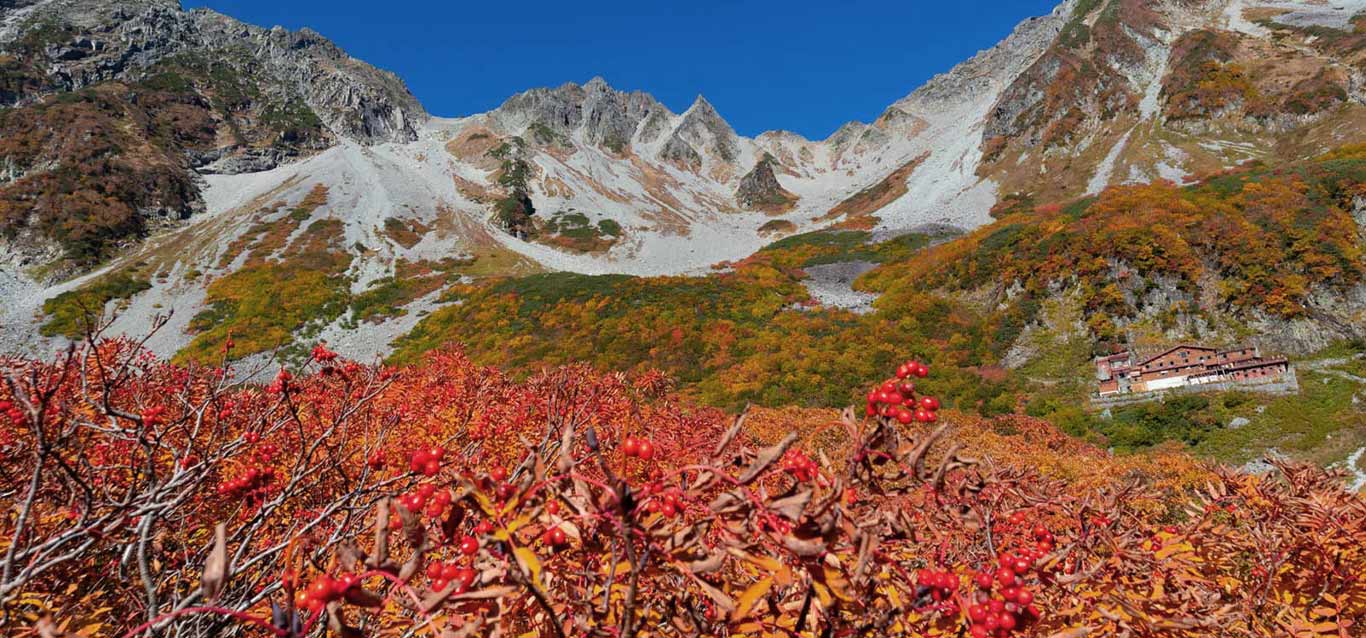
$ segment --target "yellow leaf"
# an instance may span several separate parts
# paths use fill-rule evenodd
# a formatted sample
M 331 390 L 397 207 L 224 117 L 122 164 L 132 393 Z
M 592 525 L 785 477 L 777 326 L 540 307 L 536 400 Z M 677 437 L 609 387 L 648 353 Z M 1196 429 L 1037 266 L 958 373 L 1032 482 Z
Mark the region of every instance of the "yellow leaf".
M 740 597 L 738 601 L 737 606 L 731 617 L 732 621 L 739 620 L 747 616 L 756 602 L 769 592 L 773 584 L 772 578 L 766 578 L 757 582 L 746 590 Z
M 539 578 L 541 571 L 541 564 L 533 551 L 527 547 L 519 547 L 514 550 L 514 554 L 518 561 L 531 575 L 532 581 L 539 587 Z
M 813 584 L 817 597 L 823 608 L 829 608 L 833 602 L 833 598 L 829 589 L 823 584 L 819 582 L 813 582 Z
M 1155 557 L 1160 560 L 1171 556 L 1178 553 L 1187 553 L 1193 551 L 1193 546 L 1188 543 L 1183 542 L 1165 545 L 1155 553 Z
M 487 515 L 493 514 L 495 511 L 494 503 L 489 498 L 483 491 L 475 491 L 474 495 L 481 509 Z
M 839 569 L 826 565 L 822 570 L 823 581 L 836 596 L 847 601 L 853 600 L 852 595 L 848 592 L 849 582 L 844 577 Z
M 508 533 L 514 533 L 529 522 L 529 516 L 523 515 L 508 523 L 506 527 Z

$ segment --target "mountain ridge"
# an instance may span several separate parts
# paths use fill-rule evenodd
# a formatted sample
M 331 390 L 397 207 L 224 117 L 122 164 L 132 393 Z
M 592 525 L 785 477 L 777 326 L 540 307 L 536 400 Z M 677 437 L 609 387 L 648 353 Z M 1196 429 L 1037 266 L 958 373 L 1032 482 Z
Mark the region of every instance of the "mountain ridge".
M 128 63 L 98 87 L 121 83 L 120 109 L 151 91 L 201 114 L 207 128 L 162 150 L 172 174 L 190 180 L 186 206 L 152 214 L 168 220 L 133 228 L 98 255 L 98 269 L 49 268 L 61 255 L 25 230 L 4 236 L 13 255 L 0 264 L 0 285 L 23 301 L 5 317 L 5 340 L 26 343 L 45 302 L 143 262 L 149 289 L 100 303 L 134 310 L 122 330 L 140 324 L 158 307 L 185 308 L 158 352 L 175 353 L 197 334 L 189 320 L 220 305 L 204 282 L 230 281 L 245 258 L 235 246 L 259 246 L 257 258 L 287 263 L 309 228 L 327 226 L 339 270 L 327 273 L 355 295 L 370 294 L 415 269 L 464 281 L 541 270 L 642 275 L 699 274 L 722 269 L 784 235 L 825 228 L 873 230 L 886 236 L 926 227 L 971 229 L 990 223 L 1000 203 L 1068 201 L 1116 184 L 1157 179 L 1183 180 L 1257 159 L 1306 158 L 1362 138 L 1362 38 L 1351 17 L 1366 8 L 1361 0 L 1326 2 L 1067 0 L 1048 15 L 1023 20 L 1008 37 L 893 102 L 872 123 L 848 122 L 822 141 L 775 129 L 752 137 L 739 136 L 703 95 L 678 114 L 645 92 L 615 90 L 602 77 L 517 93 L 489 112 L 457 118 L 431 118 L 393 74 L 361 66 L 314 32 L 251 27 L 205 11 L 182 12 L 176 2 L 146 0 L 126 16 L 105 0 L 44 0 L 2 17 L 0 44 L 22 41 L 21 25 L 41 7 L 85 7 L 94 34 L 114 33 L 136 17 L 228 46 L 242 38 L 257 45 L 241 65 L 279 70 L 314 60 L 345 61 L 342 69 L 302 88 L 281 80 L 224 108 L 215 69 L 176 62 L 181 84 Z M 312 319 L 330 339 L 355 342 L 362 352 L 386 353 L 388 338 L 411 327 L 412 316 L 372 324 L 329 311 Z M 110 55 L 79 29 L 41 47 L 44 56 L 75 56 L 62 67 L 78 70 Z M 1296 66 L 1325 70 L 1305 113 L 1291 113 L 1298 90 L 1266 84 L 1273 71 Z M 419 314 L 444 303 L 425 283 L 403 299 L 406 313 Z M 1188 55 L 1201 33 L 1230 44 L 1208 64 Z M 267 125 L 296 100 L 310 111 L 280 130 Z M 1225 76 L 1243 77 L 1235 93 L 1189 91 Z M 283 245 L 249 240 L 263 228 L 278 228 Z M 1259 75 L 1239 66 L 1260 60 L 1268 67 Z M 45 80 L 19 74 L 9 87 Z M 1066 98 L 1076 87 L 1091 87 L 1083 99 Z M 1266 99 L 1246 109 L 1248 90 Z M 16 100 L 14 113 L 42 110 Z M 196 247 L 169 254 L 168 243 Z M 301 205 L 325 191 L 322 205 Z

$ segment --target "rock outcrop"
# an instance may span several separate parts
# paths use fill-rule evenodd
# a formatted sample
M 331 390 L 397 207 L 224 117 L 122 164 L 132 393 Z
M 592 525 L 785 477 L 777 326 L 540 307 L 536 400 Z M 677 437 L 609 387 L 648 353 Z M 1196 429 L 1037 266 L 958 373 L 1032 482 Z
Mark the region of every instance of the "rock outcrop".
M 791 207 L 796 202 L 796 196 L 783 189 L 777 179 L 773 169 L 775 161 L 772 155 L 765 154 L 749 173 L 742 178 L 736 192 L 736 201 L 743 208 L 753 210 L 763 210 L 769 212 L 780 212 Z
M 564 136 L 581 135 L 588 143 L 619 152 L 630 144 L 642 122 L 667 123 L 671 115 L 665 107 L 648 94 L 641 92 L 624 92 L 613 89 L 601 78 L 594 78 L 584 85 L 567 83 L 559 87 L 535 89 L 514 95 L 489 115 L 505 130 L 518 131 L 531 127 L 542 128 Z
M 209 10 L 184 11 L 176 0 L 40 0 L 0 4 L 0 106 L 8 107 L 0 126 L 0 236 L 1 248 L 19 255 L 18 262 L 39 265 L 50 281 L 74 275 L 132 245 L 158 227 L 183 220 L 204 209 L 199 173 L 229 174 L 264 171 L 350 140 L 363 145 L 413 141 L 428 115 L 396 76 L 354 59 L 316 32 L 253 27 Z M 56 252 L 65 257 L 55 264 L 46 261 Z
M 137 81 L 157 71 L 159 65 L 184 55 L 205 58 L 246 75 L 265 101 L 279 105 L 296 98 L 309 107 L 334 135 L 368 144 L 416 139 L 416 129 L 428 116 L 398 77 L 354 59 L 316 32 L 306 29 L 296 32 L 251 26 L 210 10 L 183 11 L 177 0 L 42 0 L 12 9 L 3 18 L 5 27 L 0 30 L 0 46 L 8 50 L 23 48 L 24 61 L 40 75 L 38 86 L 6 96 L 6 105 L 24 104 L 55 92 L 71 91 L 111 81 Z
M 705 98 L 699 95 L 692 106 L 685 112 L 666 145 L 670 152 L 677 153 L 684 147 L 690 148 L 696 156 L 708 158 L 718 162 L 730 163 L 738 157 L 738 135 Z

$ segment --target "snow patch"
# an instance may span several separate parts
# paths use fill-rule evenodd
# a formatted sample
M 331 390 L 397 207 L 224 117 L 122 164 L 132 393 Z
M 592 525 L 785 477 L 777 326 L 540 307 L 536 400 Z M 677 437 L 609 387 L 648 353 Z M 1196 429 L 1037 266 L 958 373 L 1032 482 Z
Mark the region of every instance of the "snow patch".
M 1231 0 L 1224 12 L 1223 17 L 1228 29 L 1260 37 L 1268 35 L 1270 30 L 1245 18 L 1244 12 L 1250 8 L 1282 10 L 1274 19 L 1276 23 L 1298 27 L 1325 27 L 1344 30 L 1351 30 L 1351 20 L 1355 15 L 1366 11 L 1366 0 L 1323 0 L 1290 2 L 1285 1 Z
M 1118 158 L 1126 145 L 1133 131 L 1132 127 L 1115 143 L 1100 164 L 1088 183 L 1087 190 L 1088 195 L 1099 193 L 1108 186 Z

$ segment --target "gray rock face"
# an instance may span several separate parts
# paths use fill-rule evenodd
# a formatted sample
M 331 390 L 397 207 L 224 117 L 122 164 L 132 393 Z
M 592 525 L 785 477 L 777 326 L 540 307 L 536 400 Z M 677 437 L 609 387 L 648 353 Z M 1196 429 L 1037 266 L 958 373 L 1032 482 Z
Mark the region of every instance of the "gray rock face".
M 705 98 L 699 95 L 691 108 L 687 111 L 673 133 L 665 148 L 670 153 L 680 153 L 683 145 L 689 147 L 699 156 L 708 156 L 723 162 L 732 162 L 738 155 L 738 135 Z
M 765 154 L 752 170 L 742 178 L 736 192 L 736 200 L 742 207 L 750 209 L 775 206 L 781 206 L 789 201 L 789 195 L 781 186 L 776 177 L 772 167 L 774 160 L 771 155 Z
M 595 78 L 583 85 L 568 83 L 556 88 L 540 88 L 524 92 L 509 99 L 490 115 L 505 129 L 516 131 L 533 126 L 545 127 L 557 134 L 569 136 L 579 132 L 590 143 L 619 152 L 630 144 L 642 122 L 651 130 L 658 131 L 666 126 L 670 115 L 667 109 L 650 95 L 642 92 L 624 92 L 613 89 L 601 78 Z
M 583 124 L 589 141 L 620 152 L 630 143 L 641 121 L 655 113 L 662 113 L 665 109 L 652 97 L 642 92 L 626 93 L 617 91 L 608 86 L 602 78 L 597 77 L 584 86 L 586 94 L 583 104 Z
M 366 143 L 416 140 L 416 128 L 429 116 L 396 75 L 353 59 L 325 38 L 307 28 L 298 32 L 251 26 L 210 10 L 183 11 L 177 0 L 39 0 L 15 12 L 12 25 L 0 33 L 0 47 L 32 33 L 41 33 L 49 90 L 14 96 L 10 104 L 30 102 L 47 93 L 74 90 L 112 80 L 139 80 L 157 63 L 181 54 L 201 56 L 248 73 L 261 92 L 283 103 L 297 98 L 307 105 L 335 135 Z
M 734 162 L 740 155 L 738 135 L 705 99 L 700 97 L 680 119 L 650 95 L 642 92 L 624 92 L 612 88 L 601 78 L 595 78 L 583 85 L 570 83 L 554 88 L 538 88 L 513 96 L 489 115 L 503 129 L 515 133 L 531 128 L 543 127 L 557 134 L 569 136 L 579 135 L 590 143 L 619 153 L 629 147 L 654 144 L 663 139 L 658 152 L 658 158 L 696 169 L 701 167 L 707 159 L 722 163 Z
M 694 168 L 699 168 L 702 164 L 702 157 L 693 147 L 680 137 L 674 135 L 669 138 L 661 149 L 658 156 L 660 159 L 677 163 Z

